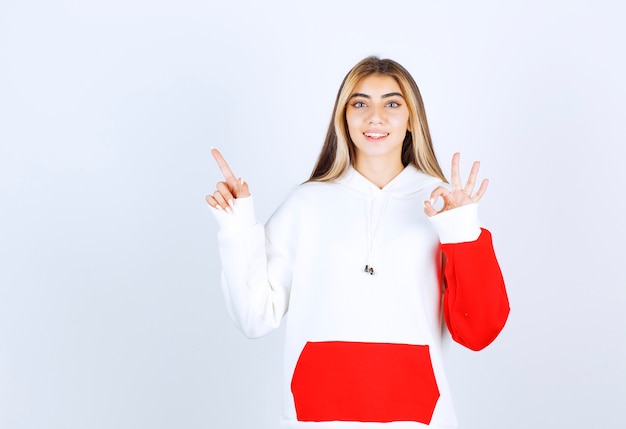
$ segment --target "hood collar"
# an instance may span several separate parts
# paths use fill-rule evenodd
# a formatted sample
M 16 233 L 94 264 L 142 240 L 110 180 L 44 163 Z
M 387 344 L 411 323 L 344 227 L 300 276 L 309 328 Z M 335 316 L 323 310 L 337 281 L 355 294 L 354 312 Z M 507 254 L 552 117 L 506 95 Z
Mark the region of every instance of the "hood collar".
M 375 196 L 382 194 L 386 194 L 397 197 L 407 197 L 421 191 L 426 187 L 431 187 L 438 183 L 442 183 L 440 179 L 426 174 L 420 171 L 414 165 L 408 165 L 395 177 L 386 185 L 381 189 L 360 173 L 351 165 L 344 174 L 336 182 L 347 186 L 352 190 L 364 195 Z

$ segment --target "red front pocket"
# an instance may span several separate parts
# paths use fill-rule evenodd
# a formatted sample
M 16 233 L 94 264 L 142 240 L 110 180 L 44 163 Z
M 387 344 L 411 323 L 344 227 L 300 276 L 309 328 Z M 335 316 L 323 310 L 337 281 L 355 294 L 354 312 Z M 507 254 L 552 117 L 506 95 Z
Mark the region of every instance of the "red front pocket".
M 428 345 L 349 342 L 307 342 L 297 362 L 291 384 L 298 421 L 349 421 L 372 422 L 414 421 L 429 424 L 436 404 L 440 395 L 432 367 Z

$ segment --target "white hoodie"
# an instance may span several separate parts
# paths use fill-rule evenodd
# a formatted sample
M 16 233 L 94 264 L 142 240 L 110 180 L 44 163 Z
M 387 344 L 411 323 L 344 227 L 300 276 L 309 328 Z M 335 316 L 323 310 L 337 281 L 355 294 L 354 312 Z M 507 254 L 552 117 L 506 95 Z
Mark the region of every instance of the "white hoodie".
M 454 294 L 442 303 L 442 248 L 488 240 L 488 249 L 492 244 L 487 231 L 481 232 L 475 203 L 428 218 L 423 211 L 423 203 L 442 182 L 409 166 L 381 190 L 352 168 L 335 182 L 309 182 L 297 187 L 272 215 L 265 226 L 256 223 L 251 197 L 236 200 L 232 215 L 213 209 L 220 228 L 218 236 L 223 273 L 222 286 L 229 314 L 247 337 L 259 337 L 278 327 L 288 311 L 285 344 L 282 425 L 284 429 L 453 428 L 457 423 L 443 365 L 443 344 L 447 331 L 443 316 L 458 329 L 450 329 L 454 339 L 477 350 L 490 343 L 501 329 L 508 313 L 508 304 L 499 269 L 487 268 L 495 280 L 493 285 L 479 285 L 480 307 L 485 299 L 494 304 L 486 310 L 465 303 L 474 286 L 456 286 L 459 274 L 448 257 L 446 280 L 454 286 Z M 487 265 L 497 265 L 494 254 L 480 250 L 481 255 L 487 253 Z M 482 330 L 477 341 L 473 340 L 476 329 Z M 481 314 L 472 320 L 470 314 Z

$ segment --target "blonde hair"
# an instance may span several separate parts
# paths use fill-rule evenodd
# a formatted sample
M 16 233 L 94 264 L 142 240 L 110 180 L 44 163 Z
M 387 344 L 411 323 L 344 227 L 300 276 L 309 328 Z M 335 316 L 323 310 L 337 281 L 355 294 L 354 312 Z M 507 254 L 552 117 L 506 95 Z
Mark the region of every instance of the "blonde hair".
M 433 148 L 423 103 L 419 89 L 409 72 L 398 63 L 390 59 L 381 59 L 375 56 L 371 56 L 362 60 L 353 67 L 345 77 L 339 89 L 333 110 L 332 116 L 321 152 L 311 175 L 308 181 L 331 181 L 340 177 L 355 160 L 355 151 L 354 144 L 349 135 L 346 117 L 347 104 L 355 88 L 361 80 L 371 75 L 379 74 L 393 77 L 399 85 L 409 111 L 409 126 L 402 147 L 402 162 L 404 166 L 411 164 L 423 172 L 447 182 L 435 155 Z

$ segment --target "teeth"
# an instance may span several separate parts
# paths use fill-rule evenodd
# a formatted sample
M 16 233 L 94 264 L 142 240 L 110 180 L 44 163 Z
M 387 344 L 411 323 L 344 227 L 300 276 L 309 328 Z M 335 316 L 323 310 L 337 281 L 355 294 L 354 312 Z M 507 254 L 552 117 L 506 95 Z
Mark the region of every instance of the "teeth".
M 368 137 L 378 138 L 387 136 L 389 134 L 377 133 L 366 133 L 364 134 Z

